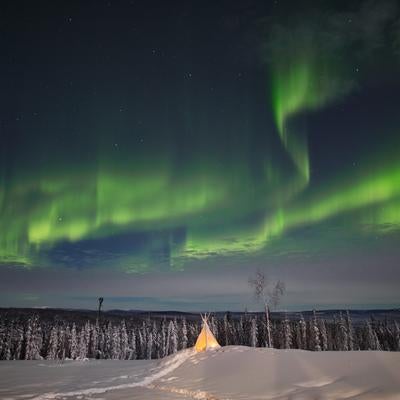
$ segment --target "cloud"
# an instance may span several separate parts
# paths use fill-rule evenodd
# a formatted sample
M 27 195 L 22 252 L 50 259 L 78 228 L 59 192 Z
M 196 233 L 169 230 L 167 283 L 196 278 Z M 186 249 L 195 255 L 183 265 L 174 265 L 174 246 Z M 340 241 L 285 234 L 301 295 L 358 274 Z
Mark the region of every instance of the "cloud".
M 349 5 L 339 8 L 334 2 L 330 8 L 324 1 L 322 8 L 312 2 L 312 6 L 291 10 L 285 18 L 277 13 L 262 19 L 260 24 L 263 28 L 262 59 L 268 66 L 272 80 L 273 102 L 276 102 L 276 91 L 280 90 L 286 104 L 279 105 L 285 109 L 279 111 L 284 115 L 276 115 L 278 129 L 282 129 L 280 119 L 298 112 L 317 109 L 341 98 L 359 86 L 361 81 L 368 79 L 380 79 L 379 68 L 389 60 L 396 61 L 394 54 L 399 42 L 397 17 L 399 13 L 397 2 L 389 0 L 384 2 L 372 0 L 359 2 L 357 7 Z
M 269 64 L 276 63 L 276 57 L 289 58 L 296 53 L 296 49 L 302 50 L 311 46 L 318 52 L 318 57 L 330 60 L 338 60 L 345 62 L 348 57 L 353 60 L 364 60 L 373 56 L 376 50 L 385 47 L 389 48 L 393 45 L 394 33 L 397 32 L 399 8 L 396 1 L 385 1 L 368 0 L 359 3 L 358 8 L 348 4 L 340 8 L 332 1 L 332 7 L 326 7 L 326 1 L 321 8 L 313 2 L 311 6 L 293 10 L 284 18 L 278 13 L 260 19 L 259 25 L 263 27 L 264 37 L 262 59 Z

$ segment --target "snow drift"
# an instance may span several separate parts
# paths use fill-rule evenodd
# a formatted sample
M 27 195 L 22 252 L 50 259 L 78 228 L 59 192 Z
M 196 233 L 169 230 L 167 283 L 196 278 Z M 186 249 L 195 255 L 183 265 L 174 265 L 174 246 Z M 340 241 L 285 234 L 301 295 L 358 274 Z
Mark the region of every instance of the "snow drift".
M 180 352 L 161 361 L 133 361 L 93 360 L 86 362 L 71 361 L 63 363 L 40 361 L 17 361 L 0 363 L 0 398 L 5 400 L 92 399 L 201 399 L 216 400 L 239 399 L 255 400 L 262 399 L 289 399 L 293 400 L 318 399 L 334 400 L 345 399 L 400 399 L 400 353 L 370 351 L 360 352 L 311 352 L 299 350 L 281 350 L 235 346 L 229 346 L 199 354 L 190 349 Z

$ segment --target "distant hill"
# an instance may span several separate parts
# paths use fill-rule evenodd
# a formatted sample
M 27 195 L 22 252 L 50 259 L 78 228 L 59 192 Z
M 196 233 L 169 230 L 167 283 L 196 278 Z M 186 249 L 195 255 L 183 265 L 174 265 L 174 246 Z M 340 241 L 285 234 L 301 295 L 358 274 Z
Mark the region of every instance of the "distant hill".
M 0 308 L 0 316 L 11 318 L 25 317 L 33 313 L 39 315 L 41 319 L 54 321 L 59 319 L 69 322 L 85 319 L 91 321 L 96 321 L 98 313 L 97 310 L 77 309 L 51 308 Z M 185 317 L 186 320 L 200 321 L 200 312 L 164 311 L 126 310 L 112 309 L 114 310 L 106 310 L 101 312 L 102 318 L 114 322 L 120 321 L 122 319 L 142 319 L 149 318 L 156 319 L 165 317 L 169 319 Z M 400 321 L 400 309 L 375 309 L 371 310 L 349 310 L 352 321 L 356 325 L 371 318 L 377 320 L 381 321 L 386 319 Z M 306 311 L 286 312 L 279 311 L 271 313 L 271 319 L 280 320 L 287 318 L 292 321 L 298 320 L 302 314 L 306 320 L 311 318 L 313 314 L 313 310 L 304 310 Z M 256 315 L 260 317 L 264 316 L 263 312 L 253 312 L 219 311 L 210 314 L 221 320 L 226 315 L 231 319 L 239 319 L 245 315 Z M 330 310 L 316 310 L 317 317 L 330 322 L 341 313 L 347 313 L 347 310 L 342 309 L 334 309 Z

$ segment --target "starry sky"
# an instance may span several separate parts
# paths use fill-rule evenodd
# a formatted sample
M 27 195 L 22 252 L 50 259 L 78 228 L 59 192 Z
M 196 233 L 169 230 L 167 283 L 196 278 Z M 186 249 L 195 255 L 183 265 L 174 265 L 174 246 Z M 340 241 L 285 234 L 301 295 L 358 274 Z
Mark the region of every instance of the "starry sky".
M 270 280 L 285 280 L 287 291 L 280 309 L 399 307 L 400 271 L 400 130 L 399 98 L 400 82 L 400 6 L 396 0 L 304 1 L 300 8 L 296 2 L 286 0 L 142 1 L 38 1 L 4 0 L 0 6 L 0 35 L 2 43 L 0 106 L 0 306 L 95 308 L 97 296 L 105 297 L 104 308 L 205 311 L 257 309 L 247 278 L 260 268 Z

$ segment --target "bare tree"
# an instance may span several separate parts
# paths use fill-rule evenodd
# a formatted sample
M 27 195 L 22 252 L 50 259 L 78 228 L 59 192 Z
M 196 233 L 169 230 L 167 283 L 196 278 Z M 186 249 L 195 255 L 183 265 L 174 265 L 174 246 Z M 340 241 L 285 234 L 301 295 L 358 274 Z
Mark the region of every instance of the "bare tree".
M 270 290 L 269 283 L 265 276 L 264 272 L 260 270 L 257 270 L 254 278 L 249 278 L 249 284 L 253 289 L 256 300 L 264 305 L 264 309 L 266 322 L 267 337 L 268 343 L 267 342 L 268 347 L 273 347 L 271 335 L 270 312 L 270 308 L 275 308 L 279 304 L 280 300 L 283 295 L 285 291 L 285 285 L 283 281 L 278 280 Z

